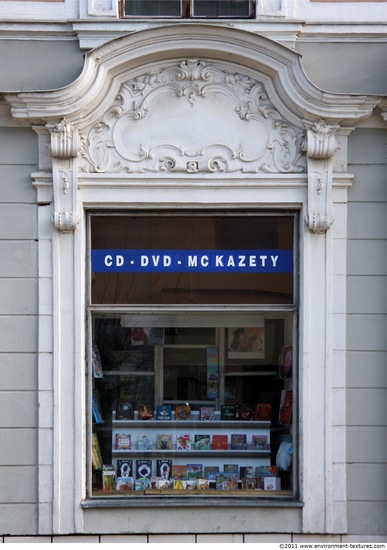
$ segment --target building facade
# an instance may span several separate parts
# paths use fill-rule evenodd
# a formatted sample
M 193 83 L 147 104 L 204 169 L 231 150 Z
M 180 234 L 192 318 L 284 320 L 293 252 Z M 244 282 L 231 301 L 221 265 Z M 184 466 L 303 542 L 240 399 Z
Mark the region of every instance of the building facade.
M 3 540 L 59 540 L 155 542 L 294 542 L 306 540 L 383 542 L 386 537 L 386 278 L 386 49 L 387 4 L 383 2 L 179 1 L 72 0 L 31 2 L 1 1 L 1 228 L 0 370 L 1 374 L 0 532 Z

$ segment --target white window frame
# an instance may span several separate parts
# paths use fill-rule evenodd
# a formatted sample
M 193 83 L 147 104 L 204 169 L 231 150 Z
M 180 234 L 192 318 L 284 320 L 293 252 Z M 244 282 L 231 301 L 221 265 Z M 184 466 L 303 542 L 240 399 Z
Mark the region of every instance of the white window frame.
M 300 274 L 299 347 L 299 455 L 300 501 L 282 503 L 286 517 L 292 510 L 298 514 L 289 520 L 293 530 L 300 517 L 297 510 L 301 510 L 303 529 L 315 533 L 345 531 L 346 520 L 344 495 L 345 487 L 345 393 L 337 378 L 343 380 L 345 364 L 344 312 L 333 313 L 333 299 L 325 299 L 331 293 L 333 274 L 343 288 L 345 277 L 342 253 L 345 257 L 345 228 L 340 224 L 340 234 L 334 238 L 333 231 L 321 234 L 313 234 L 306 225 L 302 225 L 300 236 Z M 50 232 L 53 249 L 50 257 L 50 241 L 39 237 L 40 256 L 47 271 L 53 265 L 52 278 L 54 291 L 53 316 L 40 316 L 40 332 L 42 340 L 53 320 L 54 392 L 40 392 L 41 400 L 40 416 L 49 414 L 53 398 L 54 412 L 53 425 L 40 430 L 41 451 L 47 450 L 47 439 L 53 432 L 53 468 L 41 468 L 53 485 L 54 492 L 52 506 L 55 533 L 67 529 L 78 532 L 91 525 L 106 525 L 98 505 L 86 500 L 86 397 L 84 379 L 84 351 L 88 345 L 83 321 L 86 308 L 84 282 L 87 276 L 85 267 L 86 243 L 86 211 L 95 205 L 95 193 L 99 192 L 104 206 L 112 200 L 108 187 L 103 191 L 90 185 L 86 178 L 81 184 L 82 208 L 78 229 L 73 233 Z M 156 202 L 154 185 L 142 185 L 140 194 L 137 183 L 126 185 L 126 191 L 136 191 L 137 203 L 143 208 L 160 208 L 161 196 L 163 209 L 173 210 L 184 201 L 184 190 L 173 192 L 174 198 L 164 201 L 171 192 L 170 186 L 164 181 L 158 185 Z M 267 184 L 264 189 L 261 184 L 249 188 L 244 197 L 257 212 L 264 204 L 283 203 L 283 189 L 274 190 Z M 304 218 L 307 204 L 306 182 L 300 178 L 288 195 L 287 206 L 300 209 L 300 218 Z M 215 205 L 211 192 L 212 182 L 206 179 L 207 193 L 192 180 L 189 193 L 197 198 L 188 204 L 186 208 L 195 208 L 204 201 L 213 209 Z M 269 524 L 271 529 L 279 529 L 272 524 L 255 520 L 257 504 L 247 508 L 242 498 L 243 516 L 259 531 Z M 220 524 L 226 532 L 233 523 L 231 517 L 235 512 L 235 505 L 227 509 L 223 506 Z M 336 183 L 335 193 L 340 204 L 348 182 L 341 179 Z M 227 203 L 237 203 L 240 191 L 236 189 L 222 194 Z M 141 505 L 131 510 L 140 530 L 144 511 Z M 51 214 L 50 208 L 46 208 L 45 216 L 41 210 L 41 227 L 49 228 Z M 39 515 L 43 533 L 51 530 L 50 516 Z M 123 520 L 123 508 L 115 509 L 116 521 L 111 524 L 113 531 Z M 72 483 L 67 483 L 69 472 L 68 456 L 74 456 Z M 48 360 L 47 351 L 40 353 L 41 370 Z M 321 510 L 322 500 L 316 500 L 315 495 L 323 493 L 327 503 Z M 185 519 L 185 528 L 191 530 L 195 526 Z M 335 208 L 337 215 L 345 209 L 338 203 Z M 335 302 L 345 307 L 337 293 Z M 40 277 L 41 287 L 45 284 L 45 277 Z M 206 505 L 205 509 L 208 518 L 212 516 Z M 49 503 L 40 502 L 41 507 L 49 507 Z M 333 353 L 332 338 L 337 342 Z M 335 385 L 332 378 L 332 370 L 335 370 Z M 68 362 L 68 357 L 74 357 L 74 363 Z M 227 182 L 220 182 L 216 184 L 225 187 Z M 71 408 L 66 397 L 71 395 Z M 342 497 L 339 502 L 335 498 L 338 493 Z M 203 518 L 204 530 L 209 528 Z M 41 490 L 45 486 L 41 477 Z

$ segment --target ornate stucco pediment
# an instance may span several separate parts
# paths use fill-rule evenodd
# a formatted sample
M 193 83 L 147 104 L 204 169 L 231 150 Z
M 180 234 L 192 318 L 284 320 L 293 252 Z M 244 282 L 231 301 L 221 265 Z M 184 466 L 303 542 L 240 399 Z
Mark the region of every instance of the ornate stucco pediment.
M 173 172 L 187 173 L 242 172 L 292 173 L 305 171 L 306 164 L 301 145 L 304 138 L 304 132 L 288 123 L 281 115 L 270 100 L 263 84 L 250 76 L 226 69 L 221 65 L 193 58 L 181 61 L 137 76 L 122 83 L 112 105 L 106 110 L 101 119 L 81 131 L 81 149 L 80 170 L 86 172 L 107 173 L 111 172 L 142 173 Z
M 140 184 L 153 178 L 153 184 L 172 175 L 194 187 L 203 179 L 232 177 L 235 184 L 240 176 L 241 190 L 246 178 L 264 183 L 266 174 L 272 174 L 282 190 L 296 173 L 307 184 L 308 198 L 306 220 L 311 232 L 326 232 L 332 224 L 333 159 L 339 135 L 346 136 L 360 119 L 370 116 L 382 98 L 324 92 L 313 85 L 305 74 L 298 53 L 257 34 L 225 27 L 190 23 L 137 32 L 105 44 L 86 54 L 84 69 L 78 79 L 68 87 L 52 91 L 8 93 L 3 96 L 9 102 L 14 118 L 31 123 L 44 141 L 50 133 L 55 226 L 62 231 L 72 231 L 77 227 L 79 216 L 79 182 L 87 180 L 89 187 L 97 182 L 109 191 L 109 175 L 122 185 Z M 40 151 L 48 151 L 42 144 Z

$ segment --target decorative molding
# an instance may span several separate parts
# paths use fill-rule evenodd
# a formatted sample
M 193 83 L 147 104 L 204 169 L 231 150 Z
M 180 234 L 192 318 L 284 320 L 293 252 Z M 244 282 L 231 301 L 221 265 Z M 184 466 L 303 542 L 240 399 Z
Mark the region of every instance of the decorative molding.
M 199 59 L 187 59 L 175 65 L 149 72 L 122 83 L 112 106 L 106 111 L 101 120 L 82 130 L 80 170 L 89 173 L 156 173 L 160 172 L 197 173 L 258 173 L 303 173 L 306 169 L 306 163 L 301 147 L 304 137 L 303 131 L 290 125 L 281 115 L 270 100 L 263 84 L 249 76 L 212 65 Z
M 52 126 L 51 128 L 51 151 L 53 157 L 64 158 L 72 158 L 78 156 L 78 132 L 74 130 L 71 123 L 65 119 L 62 119 L 59 123 Z
M 332 190 L 333 156 L 337 148 L 335 133 L 339 130 L 339 126 L 331 126 L 326 124 L 324 120 L 320 120 L 307 129 L 307 139 L 305 147 L 308 165 L 308 213 L 306 221 L 311 232 L 316 233 L 325 233 L 331 226 L 333 222 L 332 213 Z
M 78 132 L 68 120 L 62 119 L 59 123 L 52 125 L 48 125 L 51 136 L 51 145 L 53 180 L 54 206 L 54 212 L 52 218 L 54 226 L 60 231 L 64 233 L 71 232 L 75 230 L 79 221 L 78 213 L 78 187 L 77 183 L 78 175 Z
M 117 18 L 119 14 L 118 13 L 118 7 L 119 3 L 118 0 L 88 0 L 88 16 L 107 17 L 113 17 Z
M 53 215 L 53 221 L 54 225 L 57 229 L 63 233 L 68 233 L 74 231 L 77 227 L 79 220 L 77 214 L 74 212 L 55 212 Z
M 328 126 L 323 119 L 319 121 L 314 123 L 307 133 L 307 150 L 306 150 L 308 158 L 325 159 L 332 157 L 336 149 L 335 133 L 339 128 L 339 126 Z
M 387 121 L 387 100 L 385 100 L 380 103 L 381 115 L 384 121 Z

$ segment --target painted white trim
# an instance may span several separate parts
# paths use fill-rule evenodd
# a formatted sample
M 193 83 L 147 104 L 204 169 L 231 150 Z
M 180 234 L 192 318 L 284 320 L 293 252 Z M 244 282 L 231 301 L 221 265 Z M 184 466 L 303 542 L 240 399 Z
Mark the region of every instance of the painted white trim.
M 116 39 L 132 33 L 155 28 L 161 26 L 166 27 L 176 25 L 176 20 L 164 20 L 154 21 L 138 20 L 134 21 L 117 19 L 100 21 L 95 19 L 84 20 L 78 19 L 72 22 L 62 21 L 43 22 L 39 21 L 22 22 L 8 21 L 0 22 L 0 29 L 2 40 L 41 41 L 78 41 L 81 50 L 90 50 Z M 378 22 L 365 24 L 361 23 L 349 24 L 342 23 L 322 25 L 318 23 L 305 22 L 296 20 L 292 21 L 263 17 L 258 20 L 230 21 L 229 25 L 237 29 L 258 34 L 291 48 L 296 49 L 297 43 L 320 42 L 327 42 L 344 44 L 349 43 L 386 43 L 387 39 L 386 24 Z M 213 26 L 227 26 L 227 21 L 210 21 Z M 178 22 L 182 25 L 193 25 L 192 19 Z M 200 21 L 193 24 L 202 24 Z
M 303 533 L 346 532 L 345 507 L 340 516 L 330 511 L 336 509 L 337 491 L 334 499 L 331 493 L 335 481 L 330 460 L 332 440 L 330 426 L 334 424 L 330 407 L 331 375 L 331 347 L 326 335 L 330 333 L 331 318 L 329 300 L 327 306 L 326 296 L 331 294 L 330 287 L 334 262 L 331 249 L 332 231 L 314 236 L 301 221 L 300 255 L 301 259 L 300 352 L 299 376 L 300 380 L 301 442 L 300 449 L 301 497 L 305 504 L 303 510 Z M 83 216 L 75 233 L 61 233 L 54 230 L 53 239 L 55 265 L 53 276 L 54 298 L 55 338 L 63 347 L 54 354 L 55 389 L 54 406 L 54 425 L 61 429 L 55 429 L 54 466 L 54 524 L 50 526 L 50 516 L 41 516 L 41 533 L 83 533 L 83 514 L 78 505 L 85 497 L 85 462 L 86 442 L 83 350 L 86 337 L 84 321 L 84 287 L 85 273 L 84 254 L 86 248 Z M 287 190 L 285 198 L 283 186 L 258 189 L 258 185 L 244 189 L 243 203 L 237 201 L 240 191 L 236 186 L 223 187 L 221 203 L 216 200 L 213 186 L 205 187 L 192 181 L 176 194 L 176 186 L 161 186 L 155 196 L 155 184 L 127 186 L 122 189 L 126 197 L 129 191 L 133 198 L 129 208 L 160 208 L 159 198 L 164 196 L 162 207 L 166 209 L 181 207 L 182 196 L 190 196 L 189 202 L 185 201 L 184 208 L 239 208 L 247 205 L 251 208 L 283 206 L 301 208 L 301 216 L 307 205 L 307 182 Z M 89 185 L 80 189 L 81 212 L 90 207 L 114 207 L 124 199 L 119 189 L 112 190 L 107 182 L 101 190 Z M 345 361 L 335 365 L 335 372 L 345 371 Z M 345 493 L 339 496 L 345 503 Z M 343 346 L 346 334 L 342 334 Z M 345 463 L 345 455 L 340 459 Z

